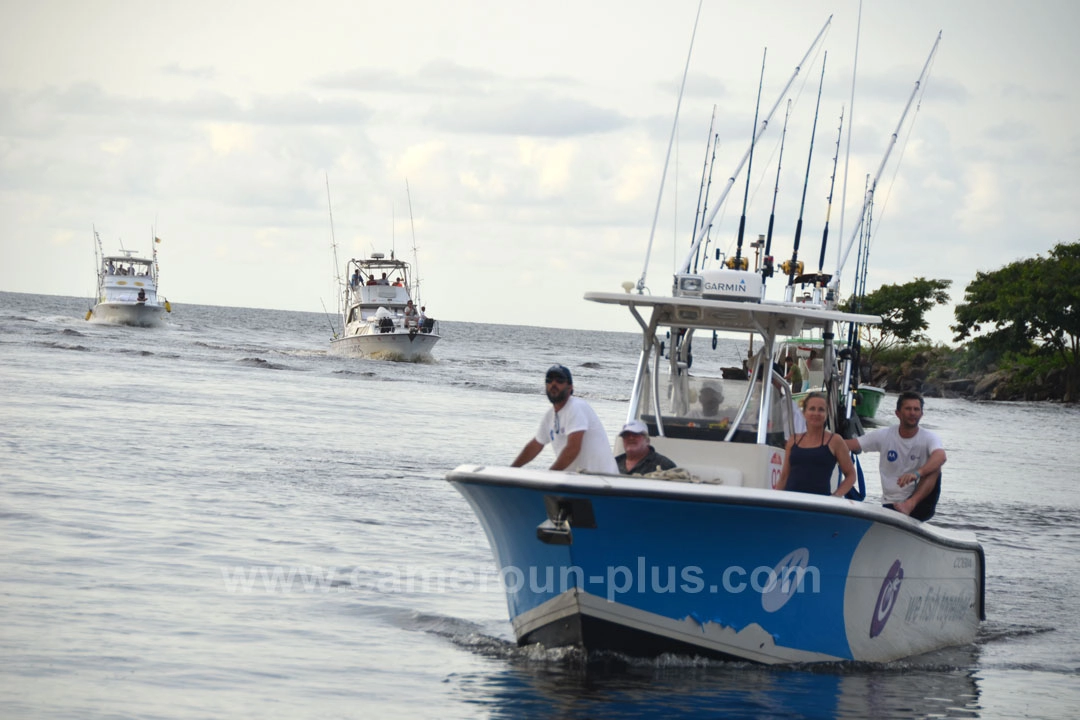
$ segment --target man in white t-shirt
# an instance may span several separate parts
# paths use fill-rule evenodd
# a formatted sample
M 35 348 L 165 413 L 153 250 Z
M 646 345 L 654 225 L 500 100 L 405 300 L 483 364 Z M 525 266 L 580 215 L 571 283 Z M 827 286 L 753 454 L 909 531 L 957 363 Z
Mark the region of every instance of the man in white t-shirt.
M 919 427 L 923 412 L 924 400 L 918 392 L 903 392 L 898 398 L 896 412 L 900 425 L 877 429 L 860 437 L 846 440 L 849 449 L 854 452 L 868 451 L 880 453 L 879 469 L 885 506 L 920 520 L 928 520 L 934 514 L 940 493 L 940 471 L 947 458 L 940 438 L 934 433 Z
M 545 392 L 553 407 L 545 413 L 535 437 L 528 442 L 513 462 L 512 467 L 520 467 L 528 463 L 538 455 L 546 444 L 551 443 L 557 457 L 549 469 L 559 471 L 582 472 L 618 475 L 618 470 L 607 435 L 596 413 L 585 401 L 573 396 L 573 382 L 569 369 L 561 365 L 555 365 L 548 369 L 545 379 Z

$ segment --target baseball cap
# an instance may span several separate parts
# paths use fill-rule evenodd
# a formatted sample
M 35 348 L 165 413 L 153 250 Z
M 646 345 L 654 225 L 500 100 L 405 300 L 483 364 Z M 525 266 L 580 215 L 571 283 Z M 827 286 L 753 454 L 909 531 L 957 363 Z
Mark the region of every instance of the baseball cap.
M 565 380 L 566 383 L 571 385 L 573 384 L 571 372 L 568 368 L 562 365 L 557 364 L 550 367 L 546 372 L 545 381 L 553 379 L 560 379 Z
M 619 434 L 620 437 L 625 434 L 629 433 L 636 434 L 647 434 L 648 432 L 647 426 L 640 420 L 633 420 L 626 423 L 622 428 Z
M 723 397 L 723 392 L 717 383 L 713 381 L 706 381 L 701 385 L 700 394 L 711 394 L 718 397 Z

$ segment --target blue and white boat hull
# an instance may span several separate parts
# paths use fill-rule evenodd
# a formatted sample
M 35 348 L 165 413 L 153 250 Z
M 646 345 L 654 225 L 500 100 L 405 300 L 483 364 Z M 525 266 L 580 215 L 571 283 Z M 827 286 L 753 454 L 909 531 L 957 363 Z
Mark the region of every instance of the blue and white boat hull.
M 447 476 L 480 518 L 497 560 L 518 642 L 614 651 L 643 657 L 672 652 L 776 663 L 852 660 L 882 662 L 973 641 L 983 614 L 983 554 L 972 534 L 955 535 L 870 504 L 773 490 L 522 469 L 461 466 Z

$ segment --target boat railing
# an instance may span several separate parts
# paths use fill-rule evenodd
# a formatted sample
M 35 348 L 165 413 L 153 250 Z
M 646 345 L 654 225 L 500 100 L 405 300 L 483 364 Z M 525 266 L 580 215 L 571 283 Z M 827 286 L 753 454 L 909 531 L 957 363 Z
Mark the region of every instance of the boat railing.
M 730 418 L 721 418 L 682 417 L 663 415 L 662 420 L 666 437 L 704 441 L 754 444 L 758 441 L 756 429 L 748 427 L 740 427 L 728 438 L 731 422 Z M 767 433 L 766 444 L 781 448 L 787 443 L 785 433 L 781 430 Z M 649 429 L 649 435 L 655 437 L 658 433 L 655 415 L 647 414 L 641 418 Z

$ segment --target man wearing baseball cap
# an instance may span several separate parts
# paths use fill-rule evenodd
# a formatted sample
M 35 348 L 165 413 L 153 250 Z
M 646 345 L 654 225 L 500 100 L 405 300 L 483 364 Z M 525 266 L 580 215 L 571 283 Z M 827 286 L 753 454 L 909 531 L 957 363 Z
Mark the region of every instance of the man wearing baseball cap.
M 658 453 L 651 445 L 649 438 L 647 427 L 641 420 L 632 420 L 624 425 L 619 434 L 626 452 L 616 457 L 616 463 L 620 473 L 628 475 L 644 475 L 654 472 L 675 468 L 677 464 L 665 456 Z
M 606 433 L 599 418 L 589 404 L 573 395 L 573 382 L 570 370 L 562 365 L 554 365 L 547 370 L 545 378 L 545 392 L 553 407 L 545 413 L 535 436 L 525 446 L 513 462 L 512 467 L 520 467 L 528 463 L 538 455 L 546 444 L 551 443 L 557 456 L 550 470 L 576 471 L 615 475 L 618 471 Z

